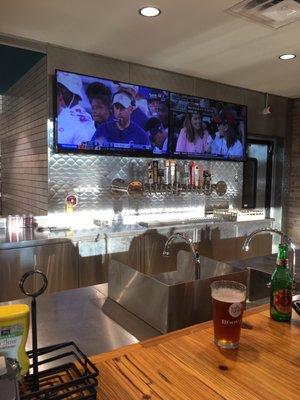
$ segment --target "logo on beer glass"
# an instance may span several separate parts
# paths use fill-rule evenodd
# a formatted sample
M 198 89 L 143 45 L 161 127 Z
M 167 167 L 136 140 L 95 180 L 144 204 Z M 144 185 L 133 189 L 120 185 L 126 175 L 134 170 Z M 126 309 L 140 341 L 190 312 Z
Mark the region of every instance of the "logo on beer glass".
M 243 305 L 240 303 L 234 303 L 230 305 L 229 309 L 229 313 L 231 317 L 235 318 L 239 317 L 242 313 L 243 309 Z

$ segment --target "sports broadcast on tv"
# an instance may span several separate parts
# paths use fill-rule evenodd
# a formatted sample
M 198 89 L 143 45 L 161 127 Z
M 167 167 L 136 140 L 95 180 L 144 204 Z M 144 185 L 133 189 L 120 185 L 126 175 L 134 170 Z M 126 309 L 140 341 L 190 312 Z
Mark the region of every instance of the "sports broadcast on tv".
M 219 159 L 241 161 L 245 159 L 246 147 L 247 121 L 247 107 L 245 106 L 219 101 L 172 93 L 170 95 L 171 108 L 170 113 L 170 139 L 172 142 L 172 151 L 175 156 L 194 158 Z
M 169 92 L 165 91 L 116 81 L 109 80 L 57 70 L 56 75 L 56 142 L 58 150 L 69 151 L 81 151 L 118 154 L 129 153 L 138 153 L 142 155 L 168 155 Z

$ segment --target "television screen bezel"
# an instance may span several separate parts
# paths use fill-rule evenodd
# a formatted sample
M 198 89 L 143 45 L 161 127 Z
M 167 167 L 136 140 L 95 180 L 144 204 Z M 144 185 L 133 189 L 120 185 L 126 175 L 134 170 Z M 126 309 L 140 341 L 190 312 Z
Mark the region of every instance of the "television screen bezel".
M 177 92 L 169 91 L 169 128 L 168 137 L 170 141 L 168 149 L 171 156 L 171 158 L 185 160 L 192 160 L 215 161 L 238 162 L 245 162 L 248 158 L 247 154 L 248 136 L 248 105 L 232 102 L 206 97 L 202 97 L 195 95 L 191 95 Z M 212 154 L 207 154 L 207 156 L 203 155 L 191 155 L 191 153 L 184 154 L 184 153 L 179 154 L 175 154 L 174 143 L 174 135 L 171 134 L 171 115 L 172 111 L 171 102 L 171 96 L 172 94 L 194 98 L 214 101 L 224 103 L 231 104 L 244 107 L 246 108 L 246 113 L 245 124 L 246 128 L 245 133 L 245 140 L 244 153 L 242 157 L 238 158 L 223 158 L 219 156 L 213 157 Z
M 58 130 L 57 95 L 57 71 L 65 72 L 88 77 L 103 80 L 120 83 L 129 84 L 140 86 L 148 89 L 152 89 L 160 91 L 164 91 L 168 93 L 168 98 L 167 102 L 168 106 L 168 110 L 170 111 L 170 91 L 166 89 L 157 88 L 136 83 L 129 82 L 96 76 L 62 69 L 56 68 L 55 70 L 53 86 L 54 86 L 53 93 L 53 109 L 54 113 L 53 120 L 54 118 L 53 141 L 53 148 L 56 153 L 73 154 L 101 155 L 109 156 L 128 157 L 155 158 L 171 158 L 170 145 L 169 135 L 170 121 L 170 116 L 168 113 L 168 148 L 167 153 L 163 154 L 157 154 L 152 151 L 148 150 L 135 150 L 122 149 L 114 150 L 106 149 L 100 150 L 84 149 L 80 149 L 60 148 L 58 141 Z

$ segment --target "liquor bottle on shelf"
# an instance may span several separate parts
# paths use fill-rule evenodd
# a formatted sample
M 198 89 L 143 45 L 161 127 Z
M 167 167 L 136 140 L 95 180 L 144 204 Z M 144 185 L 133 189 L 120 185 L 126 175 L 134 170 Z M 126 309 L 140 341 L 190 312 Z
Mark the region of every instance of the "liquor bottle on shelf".
M 276 268 L 272 275 L 271 280 L 270 307 L 270 315 L 274 320 L 279 321 L 290 321 L 292 313 L 292 299 L 293 279 L 290 272 L 289 268 L 288 255 L 288 248 L 287 244 L 279 244 L 278 251 L 277 263 Z

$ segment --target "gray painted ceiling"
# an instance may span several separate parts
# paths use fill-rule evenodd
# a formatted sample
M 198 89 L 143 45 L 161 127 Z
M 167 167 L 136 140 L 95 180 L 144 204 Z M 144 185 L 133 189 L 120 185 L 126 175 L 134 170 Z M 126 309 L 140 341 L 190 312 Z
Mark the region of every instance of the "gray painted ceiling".
M 235 0 L 156 0 L 150 3 L 159 7 L 162 12 L 159 17 L 146 19 L 138 14 L 140 7 L 150 2 L 138 0 L 90 0 L 86 2 L 79 0 L 48 0 L 38 1 L 1 0 L 0 24 L 2 33 L 54 44 L 173 71 L 229 84 L 290 97 L 300 97 L 300 22 L 296 22 L 276 30 L 229 14 L 224 11 L 239 1 Z M 299 56 L 294 60 L 285 62 L 278 60 L 279 54 L 293 52 Z

